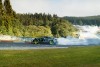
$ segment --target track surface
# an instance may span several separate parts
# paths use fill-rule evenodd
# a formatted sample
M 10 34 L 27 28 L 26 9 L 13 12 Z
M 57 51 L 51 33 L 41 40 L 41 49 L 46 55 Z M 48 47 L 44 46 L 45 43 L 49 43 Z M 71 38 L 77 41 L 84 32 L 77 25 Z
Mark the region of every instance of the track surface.
M 62 48 L 68 48 L 68 46 L 66 45 L 54 45 L 44 44 L 40 44 L 36 45 L 27 43 L 14 43 L 10 42 L 12 43 L 7 42 L 9 43 L 4 42 L 0 42 L 0 50 L 19 50 L 32 49 L 49 49 Z

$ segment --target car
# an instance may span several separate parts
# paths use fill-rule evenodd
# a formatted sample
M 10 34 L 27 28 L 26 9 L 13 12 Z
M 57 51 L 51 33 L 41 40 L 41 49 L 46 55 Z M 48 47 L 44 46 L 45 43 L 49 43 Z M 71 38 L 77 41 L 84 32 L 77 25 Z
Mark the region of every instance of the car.
M 32 44 L 45 44 L 56 45 L 57 43 L 57 39 L 52 37 L 43 37 L 39 38 L 34 38 L 36 39 L 32 40 Z

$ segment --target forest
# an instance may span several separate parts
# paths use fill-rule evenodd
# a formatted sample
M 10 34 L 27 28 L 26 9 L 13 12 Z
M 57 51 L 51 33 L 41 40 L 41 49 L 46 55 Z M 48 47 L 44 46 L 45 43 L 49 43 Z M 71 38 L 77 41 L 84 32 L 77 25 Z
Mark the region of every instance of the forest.
M 98 16 L 92 16 L 80 17 L 67 17 L 69 16 L 63 17 L 63 18 L 71 22 L 72 24 L 77 25 L 93 25 L 100 26 L 100 15 L 96 15 Z
M 4 0 L 4 3 L 2 3 L 2 0 L 0 0 L 0 34 L 3 35 L 19 36 L 24 37 L 37 37 L 48 36 L 61 37 L 65 37 L 69 35 L 73 35 L 73 31 L 74 32 L 78 30 L 72 25 L 72 23 L 67 20 L 64 19 L 59 17 L 55 14 L 54 15 L 42 13 L 28 14 L 30 13 L 26 14 L 19 14 L 15 12 L 12 8 L 11 3 L 10 5 L 10 0 Z M 35 7 L 34 5 L 33 7 Z

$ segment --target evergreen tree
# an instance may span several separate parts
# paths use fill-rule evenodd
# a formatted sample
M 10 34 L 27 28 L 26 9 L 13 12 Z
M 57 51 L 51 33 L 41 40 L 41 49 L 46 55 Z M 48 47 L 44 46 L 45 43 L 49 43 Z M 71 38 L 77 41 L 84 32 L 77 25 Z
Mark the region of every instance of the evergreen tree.
M 79 24 L 79 25 L 83 25 L 83 23 L 80 19 Z
M 1 33 L 5 33 L 6 31 L 5 22 L 6 15 L 4 9 L 2 2 L 2 0 L 0 0 L 0 31 Z M 5 32 L 3 32 L 4 30 Z
M 6 15 L 2 2 L 2 0 L 0 0 L 0 21 L 3 21 L 6 16 Z
M 10 0 L 5 0 L 4 3 L 5 10 L 7 15 L 15 17 L 15 14 L 17 13 L 14 12 L 10 3 Z
M 0 0 L 0 11 L 2 8 L 2 0 Z

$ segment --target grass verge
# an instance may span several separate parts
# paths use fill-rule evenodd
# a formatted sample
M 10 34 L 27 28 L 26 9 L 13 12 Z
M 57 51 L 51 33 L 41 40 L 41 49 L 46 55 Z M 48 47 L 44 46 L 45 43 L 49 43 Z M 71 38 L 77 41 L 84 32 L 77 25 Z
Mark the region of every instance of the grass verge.
M 1 50 L 0 53 L 0 67 L 100 67 L 100 46 L 91 46 L 87 47 L 72 47 L 65 49 L 44 49 L 28 50 Z

